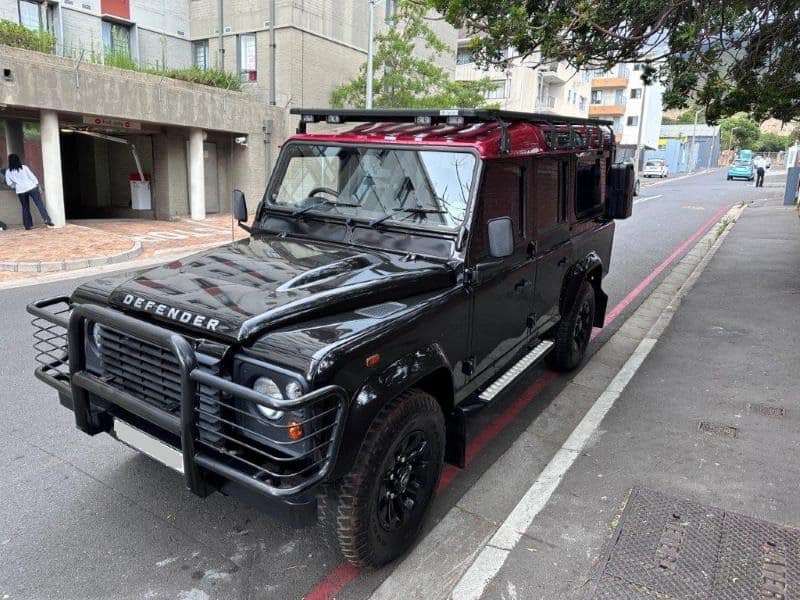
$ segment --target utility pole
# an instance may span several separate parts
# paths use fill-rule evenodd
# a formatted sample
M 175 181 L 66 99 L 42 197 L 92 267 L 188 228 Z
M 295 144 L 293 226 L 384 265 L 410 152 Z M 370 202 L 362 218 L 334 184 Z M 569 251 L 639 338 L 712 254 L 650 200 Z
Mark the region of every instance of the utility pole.
M 647 86 L 643 82 L 642 90 L 642 94 L 640 111 L 637 138 L 636 153 L 635 151 L 636 170 L 638 174 L 641 168 L 641 159 L 642 141 L 644 125 L 645 121 L 644 120 L 646 112 L 645 106 Z
M 275 29 L 276 7 L 276 0 L 271 0 L 270 5 L 270 22 L 269 26 L 270 46 L 270 80 L 269 102 L 270 106 L 276 106 L 276 82 L 277 78 L 276 71 L 276 46 Z
M 695 145 L 696 139 L 696 130 L 698 122 L 699 113 L 702 112 L 702 108 L 695 111 L 693 128 L 692 133 L 691 142 L 689 148 L 689 156 L 688 161 L 691 165 L 687 165 L 691 167 L 693 153 Z M 692 171 L 695 169 L 691 168 L 688 170 Z
M 225 53 L 223 35 L 224 22 L 223 17 L 223 4 L 224 0 L 218 0 L 218 42 L 219 46 L 218 53 L 218 66 L 220 71 L 224 71 L 224 57 Z
M 373 42 L 374 20 L 374 9 L 377 0 L 369 0 L 370 8 L 369 16 L 368 39 L 368 52 L 367 63 L 366 86 L 366 98 L 365 105 L 367 109 L 372 109 L 373 91 Z

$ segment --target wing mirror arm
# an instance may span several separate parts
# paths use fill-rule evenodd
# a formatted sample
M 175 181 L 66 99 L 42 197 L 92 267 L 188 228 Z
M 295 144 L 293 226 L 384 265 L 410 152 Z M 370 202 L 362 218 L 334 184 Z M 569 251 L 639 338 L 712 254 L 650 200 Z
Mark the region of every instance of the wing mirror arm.
M 233 217 L 237 220 L 238 226 L 249 233 L 253 230 L 246 223 L 248 219 L 248 214 L 246 201 L 244 193 L 238 189 L 233 190 Z

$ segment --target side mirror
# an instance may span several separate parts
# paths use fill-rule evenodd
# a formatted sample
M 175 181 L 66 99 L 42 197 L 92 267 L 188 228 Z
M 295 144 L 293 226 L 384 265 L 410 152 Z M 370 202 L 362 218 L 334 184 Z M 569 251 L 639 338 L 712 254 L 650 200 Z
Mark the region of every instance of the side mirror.
M 510 256 L 513 252 L 514 248 L 514 237 L 513 224 L 510 217 L 500 217 L 488 221 L 487 225 L 490 256 L 494 258 L 502 258 Z
M 241 190 L 235 189 L 233 192 L 233 213 L 235 218 L 239 223 L 248 221 L 248 214 L 245 196 Z

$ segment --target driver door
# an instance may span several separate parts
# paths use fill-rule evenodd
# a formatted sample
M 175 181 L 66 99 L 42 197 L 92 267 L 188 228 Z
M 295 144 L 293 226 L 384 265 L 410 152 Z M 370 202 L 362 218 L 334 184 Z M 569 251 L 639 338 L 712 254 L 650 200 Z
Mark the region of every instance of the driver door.
M 473 274 L 472 293 L 473 301 L 470 338 L 471 357 L 474 365 L 473 377 L 479 382 L 488 378 L 530 339 L 534 301 L 535 264 L 528 238 L 526 213 L 527 163 L 523 161 L 487 161 L 474 218 L 468 258 Z M 489 255 L 487 222 L 500 217 L 511 217 L 514 234 L 514 246 L 512 254 L 504 258 L 494 258 Z

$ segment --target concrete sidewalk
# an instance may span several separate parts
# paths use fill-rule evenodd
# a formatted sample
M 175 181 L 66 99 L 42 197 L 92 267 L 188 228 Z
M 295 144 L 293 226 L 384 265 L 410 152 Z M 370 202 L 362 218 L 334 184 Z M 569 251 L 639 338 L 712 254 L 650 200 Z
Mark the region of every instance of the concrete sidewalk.
M 44 275 L 59 271 L 75 271 L 92 267 L 149 259 L 156 260 L 163 255 L 165 261 L 177 253 L 188 253 L 230 242 L 234 235 L 238 240 L 248 235 L 238 227 L 231 229 L 231 214 L 220 214 L 198 222 L 185 219 L 172 222 L 128 219 L 71 221 L 63 229 L 49 229 L 41 226 L 29 231 L 14 227 L 0 233 L 0 283 L 38 280 Z
M 797 211 L 774 200 L 757 202 L 746 209 L 688 295 L 658 341 L 555 490 L 479 597 L 486 598 L 711 598 L 800 597 L 798 532 L 780 526 L 800 527 L 800 395 L 797 384 L 800 331 L 798 327 L 800 227 Z M 667 513 L 680 518 L 675 526 L 646 513 L 642 498 L 651 492 L 635 493 L 636 507 L 623 512 L 634 488 L 653 490 Z M 722 522 L 751 523 L 741 529 L 743 542 L 731 543 Z M 769 554 L 773 537 L 781 549 Z M 753 517 L 769 523 L 750 521 L 741 515 Z

